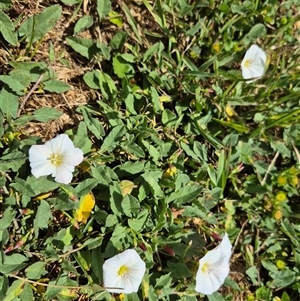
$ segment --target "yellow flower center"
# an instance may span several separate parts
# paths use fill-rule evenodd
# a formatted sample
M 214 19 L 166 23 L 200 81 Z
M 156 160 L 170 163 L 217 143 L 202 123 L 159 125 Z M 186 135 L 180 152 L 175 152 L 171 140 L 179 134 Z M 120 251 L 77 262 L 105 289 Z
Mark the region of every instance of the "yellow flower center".
M 123 265 L 119 268 L 118 273 L 119 276 L 124 276 L 125 275 L 129 272 L 129 268 L 127 266 Z
M 282 201 L 286 200 L 286 194 L 283 192 L 279 192 L 276 196 L 276 200 L 279 202 L 284 202 Z
M 57 166 L 61 165 L 62 161 L 62 156 L 58 154 L 51 154 L 50 158 L 51 164 L 52 164 L 56 166 Z
M 251 60 L 249 59 L 244 62 L 244 67 L 248 68 L 251 64 Z
M 204 263 L 202 267 L 202 271 L 203 273 L 207 273 L 209 270 L 209 265 L 206 261 L 206 263 Z

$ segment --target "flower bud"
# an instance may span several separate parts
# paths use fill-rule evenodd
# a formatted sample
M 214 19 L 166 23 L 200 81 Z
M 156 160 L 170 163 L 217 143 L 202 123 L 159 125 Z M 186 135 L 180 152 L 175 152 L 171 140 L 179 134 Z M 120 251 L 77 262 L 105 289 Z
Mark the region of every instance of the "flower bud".
M 144 243 L 143 242 L 139 242 L 138 246 L 144 251 L 147 251 L 147 249 Z
M 175 252 L 174 251 L 170 246 L 166 245 L 164 245 L 163 248 L 163 250 L 169 254 L 169 255 L 174 256 L 175 256 Z

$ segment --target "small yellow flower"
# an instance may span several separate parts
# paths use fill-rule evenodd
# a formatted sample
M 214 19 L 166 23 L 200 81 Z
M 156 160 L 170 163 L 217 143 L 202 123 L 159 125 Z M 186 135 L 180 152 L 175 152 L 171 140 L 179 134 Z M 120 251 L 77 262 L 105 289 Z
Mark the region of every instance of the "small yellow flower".
M 282 202 L 286 200 L 286 196 L 285 192 L 280 191 L 280 193 L 279 191 L 276 195 L 276 201 L 278 202 Z
M 280 221 L 282 218 L 282 211 L 279 209 L 277 209 L 277 210 L 273 212 L 273 216 L 275 220 Z
M 279 270 L 283 270 L 284 269 L 286 265 L 284 261 L 282 260 L 277 260 L 276 263 L 276 265 Z
M 294 176 L 290 179 L 290 184 L 293 186 L 297 186 L 299 182 L 299 180 L 297 176 L 296 175 Z
M 252 295 L 248 295 L 247 297 L 247 301 L 254 301 L 255 299 L 256 298 Z
M 277 181 L 278 185 L 284 186 L 283 185 L 287 184 L 287 177 L 283 175 L 279 175 L 277 179 Z
M 217 54 L 220 53 L 221 49 L 221 44 L 219 42 L 215 42 L 212 46 L 212 49 L 213 53 Z
M 177 170 L 176 167 L 171 164 L 170 164 L 166 171 L 163 174 L 163 178 L 169 178 L 173 177 L 176 173 Z
M 295 167 L 291 167 L 288 172 L 289 172 L 290 175 L 297 175 L 299 172 L 297 168 Z

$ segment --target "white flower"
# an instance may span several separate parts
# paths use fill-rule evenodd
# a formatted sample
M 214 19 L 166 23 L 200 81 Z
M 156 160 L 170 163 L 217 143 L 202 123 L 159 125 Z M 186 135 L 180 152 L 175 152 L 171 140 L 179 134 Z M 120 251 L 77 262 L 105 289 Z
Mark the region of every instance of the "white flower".
M 260 47 L 256 45 L 252 45 L 247 51 L 241 64 L 242 71 L 242 75 L 244 79 L 250 79 L 247 83 L 253 82 L 255 80 L 259 78 L 264 74 L 266 67 L 266 62 L 267 58 L 266 54 Z
M 132 249 L 129 249 L 105 261 L 103 265 L 103 276 L 104 286 L 108 292 L 129 294 L 133 292 L 137 292 L 139 287 L 141 283 L 146 270 L 145 263 L 140 257 L 136 251 Z
M 51 140 L 47 142 L 43 145 L 33 145 L 29 150 L 29 159 L 32 173 L 36 178 L 47 175 L 52 175 L 57 183 L 69 184 L 72 179 L 72 172 L 74 171 L 74 167 L 79 164 L 83 161 L 83 152 L 79 148 L 75 148 L 73 143 L 70 139 L 67 134 L 61 134 Z
M 204 257 L 199 260 L 199 268 L 196 277 L 196 286 L 195 290 L 200 293 L 208 295 L 218 290 L 225 280 L 229 273 L 229 261 L 230 259 L 232 246 L 230 242 L 227 234 L 226 233 L 220 244 L 215 248 L 207 253 Z

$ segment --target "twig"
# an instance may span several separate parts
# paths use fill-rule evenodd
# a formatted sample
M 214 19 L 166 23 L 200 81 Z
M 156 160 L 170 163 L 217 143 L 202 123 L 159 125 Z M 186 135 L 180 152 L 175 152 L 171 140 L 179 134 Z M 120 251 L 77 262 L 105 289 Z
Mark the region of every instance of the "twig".
M 31 95 L 37 87 L 38 85 L 41 81 L 44 74 L 43 72 L 39 77 L 36 82 L 30 90 L 26 96 L 23 100 L 17 113 L 17 117 L 19 117 L 27 101 Z
M 297 159 L 299 165 L 300 163 L 300 154 L 296 146 L 295 147 L 294 141 L 290 138 L 292 146 L 293 146 Z
M 269 166 L 265 175 L 262 181 L 261 182 L 262 187 L 265 183 L 267 179 L 267 177 L 272 167 L 274 166 L 277 159 L 280 153 L 278 152 L 280 151 L 277 151 L 272 161 Z
M 232 255 L 234 252 L 234 250 L 236 246 L 238 243 L 240 237 L 245 227 L 248 223 L 248 220 L 246 220 L 242 225 L 242 226 L 236 239 L 232 249 Z
M 97 285 L 96 287 L 88 286 L 69 286 L 61 285 L 49 284 L 41 282 L 30 280 L 26 278 L 23 278 L 19 276 L 11 274 L 8 274 L 8 276 L 19 280 L 24 280 L 22 281 L 36 285 L 55 288 L 74 289 L 89 289 L 93 290 L 100 289 L 106 290 L 104 289 L 121 289 L 123 288 L 115 287 L 105 287 L 99 286 Z

